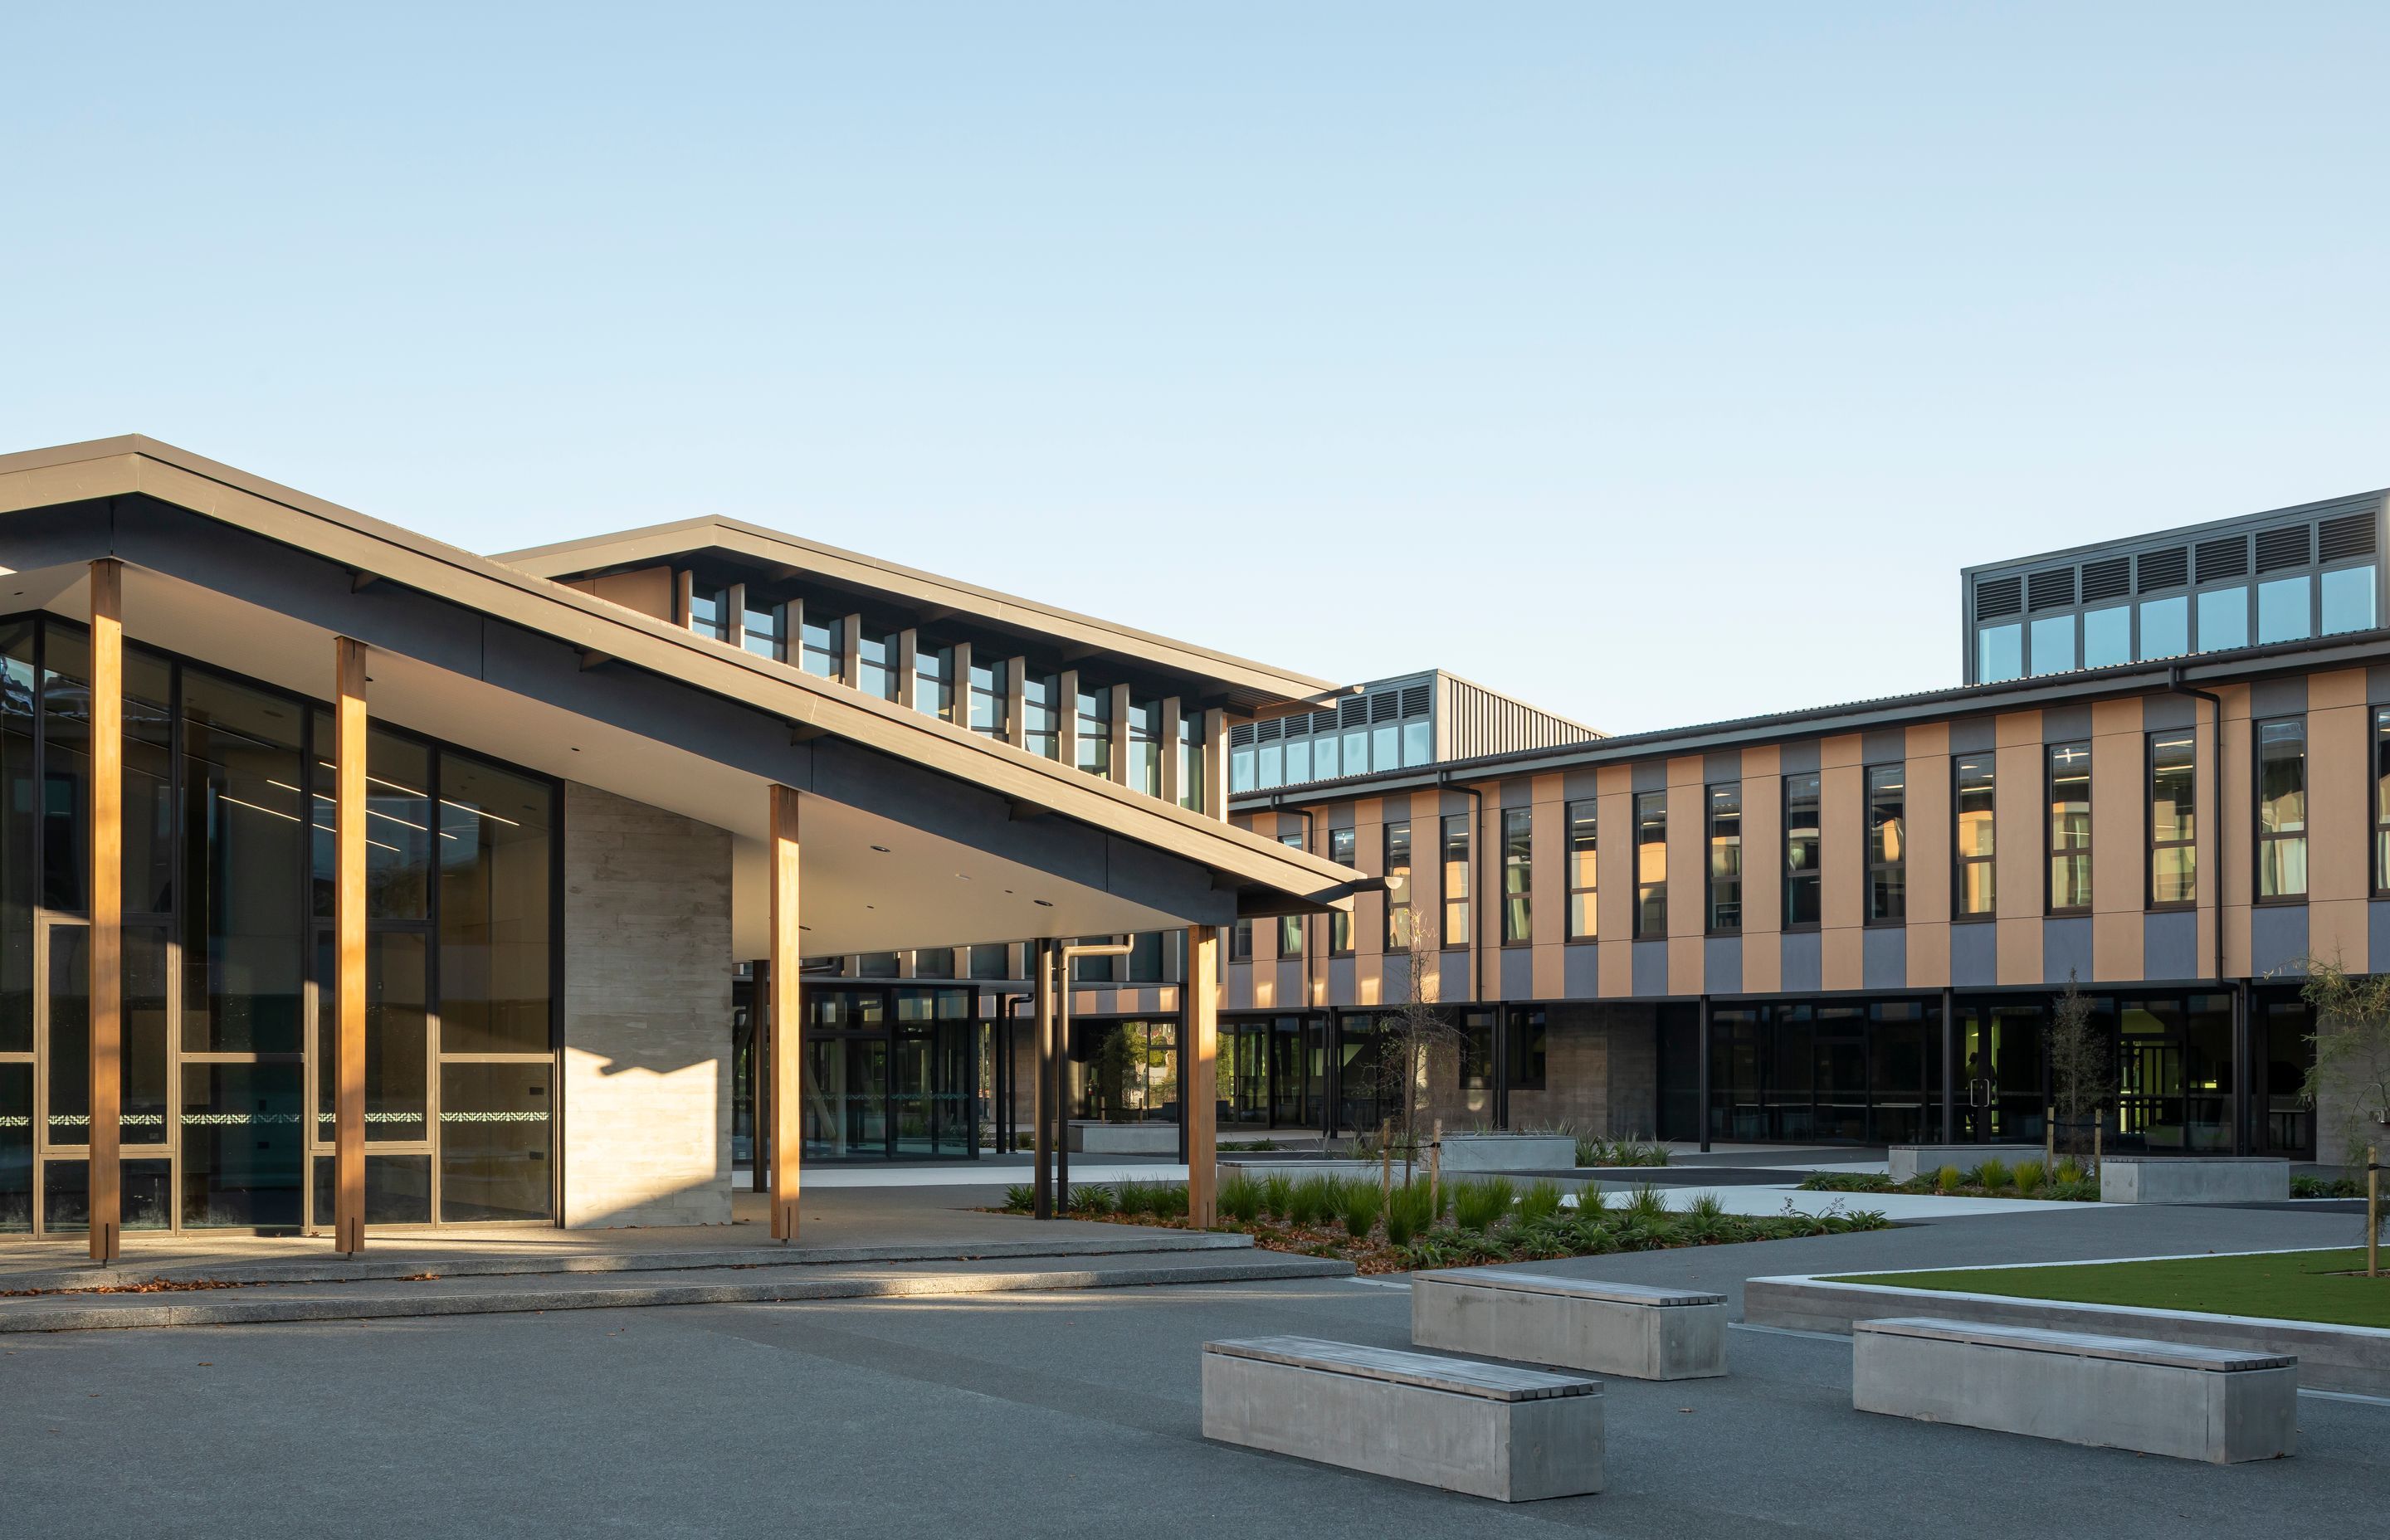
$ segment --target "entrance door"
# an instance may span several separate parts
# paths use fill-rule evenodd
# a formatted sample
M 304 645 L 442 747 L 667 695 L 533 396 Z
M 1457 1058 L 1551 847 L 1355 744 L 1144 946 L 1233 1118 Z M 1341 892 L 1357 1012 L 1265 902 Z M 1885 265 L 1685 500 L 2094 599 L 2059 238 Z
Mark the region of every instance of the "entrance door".
M 1269 1034 L 1271 1099 L 1268 1119 L 1273 1127 L 1301 1126 L 1306 1123 L 1313 1094 L 1309 1088 L 1306 1025 L 1309 1018 L 1295 1016 L 1274 1018 Z
M 1964 1142 L 2031 1143 L 2040 1141 L 2047 1102 L 2043 1083 L 2043 1019 L 2038 1005 L 1978 1006 L 1962 1012 L 1960 1071 L 1960 1138 Z

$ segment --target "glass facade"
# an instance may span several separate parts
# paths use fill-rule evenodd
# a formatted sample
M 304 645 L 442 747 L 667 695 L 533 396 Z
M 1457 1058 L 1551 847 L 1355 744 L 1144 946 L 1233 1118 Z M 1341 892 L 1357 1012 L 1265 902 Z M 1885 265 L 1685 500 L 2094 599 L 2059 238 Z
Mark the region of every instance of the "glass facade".
M 1502 909 L 1502 941 L 1507 944 L 1530 942 L 1533 938 L 1532 904 L 1533 838 L 1531 808 L 1508 808 L 1501 813 Z
M 1899 764 L 1869 766 L 1865 775 L 1865 807 L 1867 895 L 1866 920 L 1872 924 L 1905 924 L 1906 911 L 1905 765 Z
M 328 1226 L 336 1076 L 332 1060 L 333 736 L 322 708 L 200 667 L 126 648 L 124 1063 L 121 1117 L 127 1227 L 290 1229 Z M 554 1215 L 556 792 L 552 782 L 378 726 L 366 744 L 366 1178 L 369 1224 L 550 1221 Z M 74 1229 L 88 1225 L 88 648 L 80 629 L 51 621 L 0 634 L 0 1228 Z
M 2091 905 L 2091 751 L 2088 743 L 2052 744 L 2047 748 L 2048 831 L 2048 862 L 2047 909 L 2053 914 L 2088 912 Z
M 1667 807 L 1665 792 L 1649 792 L 1635 794 L 1636 904 L 1633 930 L 1636 939 L 1656 939 L 1667 935 L 1667 856 L 1666 844 Z
M 1741 930 L 1741 783 L 1734 782 L 1706 788 L 1706 839 L 1707 855 L 1705 926 L 1710 934 L 1735 934 Z
M 1569 895 L 1568 940 L 1591 940 L 1597 935 L 1598 865 L 1598 804 L 1592 798 L 1566 803 L 1568 851 L 1567 880 Z
M 2190 905 L 2195 902 L 2197 850 L 2195 734 L 2186 727 L 2149 735 L 2150 804 L 2149 813 L 2150 860 L 2147 900 L 2152 907 Z
M 1996 855 L 1995 756 L 1989 753 L 1960 754 L 1953 757 L 1956 875 L 1953 913 L 1960 918 L 1987 918 L 1995 914 L 1996 886 Z
M 2306 898 L 2307 892 L 2306 749 L 2305 718 L 2263 721 L 2256 725 L 2258 758 L 2256 784 L 2257 898 L 2261 901 Z
M 1783 776 L 1784 886 L 1782 918 L 1787 930 L 1817 927 L 1821 918 L 1820 820 L 1821 776 L 1816 772 Z
M 1441 819 L 1442 853 L 1441 866 L 1443 922 L 1441 939 L 1444 947 L 1462 947 L 1471 943 L 1471 832 L 1467 815 L 1446 815 Z

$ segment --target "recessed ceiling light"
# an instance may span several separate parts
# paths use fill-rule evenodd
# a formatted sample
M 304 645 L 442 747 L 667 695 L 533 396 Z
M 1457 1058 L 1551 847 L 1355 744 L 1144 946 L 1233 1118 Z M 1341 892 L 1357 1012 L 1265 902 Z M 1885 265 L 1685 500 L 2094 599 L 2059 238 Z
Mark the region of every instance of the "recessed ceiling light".
M 873 844 L 869 848 L 877 853 L 890 853 L 890 848 L 884 845 Z
M 961 873 L 955 874 L 961 880 L 970 881 L 974 879 L 969 874 Z
M 1032 901 L 1039 906 L 1049 907 L 1054 906 L 1050 901 L 1040 899 L 1035 899 Z

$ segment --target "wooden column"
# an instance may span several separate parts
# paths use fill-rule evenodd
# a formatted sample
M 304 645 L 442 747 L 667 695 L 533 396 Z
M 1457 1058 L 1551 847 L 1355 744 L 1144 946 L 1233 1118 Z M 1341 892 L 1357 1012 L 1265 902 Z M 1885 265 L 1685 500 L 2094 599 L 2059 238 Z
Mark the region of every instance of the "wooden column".
M 771 1119 L 769 1201 L 772 1238 L 784 1242 L 796 1239 L 799 1225 L 802 1099 L 803 1020 L 801 1012 L 800 850 L 799 793 L 793 789 L 775 784 L 770 789 L 768 869 L 770 944 L 767 1023 L 770 1035 Z
M 944 719 L 957 726 L 967 728 L 970 726 L 972 646 L 965 640 L 952 645 L 949 670 L 949 707 Z
M 1025 747 L 1025 701 L 1026 659 L 1017 656 L 1006 660 L 1006 708 L 1005 740 L 1016 748 Z
M 1228 753 L 1227 719 L 1225 711 L 1215 708 L 1205 711 L 1202 718 L 1205 751 L 1203 771 L 1203 813 L 1216 819 L 1227 821 Z
M 1209 1226 L 1216 1220 L 1216 1050 L 1219 995 L 1219 930 L 1212 927 L 1192 927 L 1187 931 L 1182 1085 L 1182 1103 L 1189 1169 L 1189 1223 L 1199 1228 Z
M 89 966 L 89 1120 L 88 1149 L 89 1255 L 96 1263 L 112 1263 L 119 1258 L 122 1212 L 120 1148 L 122 1095 L 122 566 L 114 559 L 99 559 L 90 567 L 91 732 L 91 843 Z
M 335 1251 L 351 1257 L 362 1251 L 365 1237 L 366 933 L 366 687 L 365 645 L 341 636 L 335 641 L 335 939 L 334 1027 L 335 1109 L 334 1202 Z
M 1174 805 L 1182 805 L 1186 789 L 1181 785 L 1180 743 L 1183 718 L 1180 698 L 1174 695 L 1163 698 L 1160 716 L 1160 800 Z

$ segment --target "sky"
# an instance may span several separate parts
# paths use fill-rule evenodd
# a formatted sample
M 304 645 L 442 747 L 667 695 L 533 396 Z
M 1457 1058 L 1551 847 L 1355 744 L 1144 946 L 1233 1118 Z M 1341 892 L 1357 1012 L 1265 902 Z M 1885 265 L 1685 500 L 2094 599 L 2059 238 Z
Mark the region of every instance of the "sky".
M 140 431 L 460 545 L 493 552 L 713 511 L 1345 682 L 1439 666 L 1608 731 L 1638 731 L 1958 684 L 1960 566 L 2390 483 L 2390 118 L 2378 102 L 2390 6 L 2308 5 L 1043 5 L 39 6 L 0 9 L 0 451 Z

